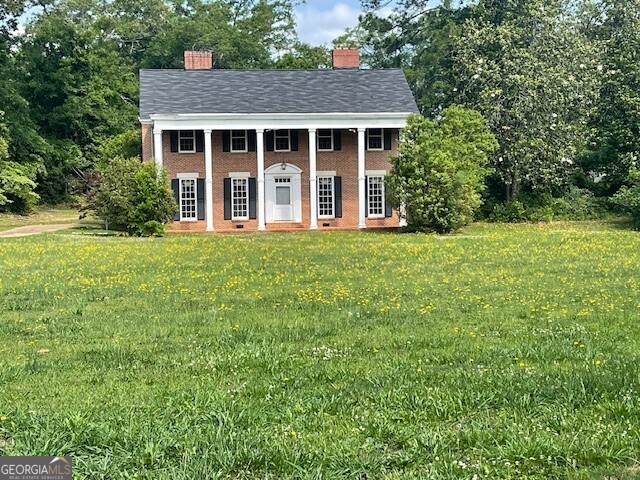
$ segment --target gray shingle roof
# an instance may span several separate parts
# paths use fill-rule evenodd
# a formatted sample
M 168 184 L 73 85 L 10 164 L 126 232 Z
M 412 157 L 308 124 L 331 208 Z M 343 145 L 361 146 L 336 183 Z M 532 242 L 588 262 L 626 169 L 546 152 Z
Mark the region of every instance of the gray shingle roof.
M 146 70 L 140 70 L 140 118 L 146 119 L 153 114 L 224 113 L 416 113 L 417 107 L 403 72 L 399 69 L 353 70 Z

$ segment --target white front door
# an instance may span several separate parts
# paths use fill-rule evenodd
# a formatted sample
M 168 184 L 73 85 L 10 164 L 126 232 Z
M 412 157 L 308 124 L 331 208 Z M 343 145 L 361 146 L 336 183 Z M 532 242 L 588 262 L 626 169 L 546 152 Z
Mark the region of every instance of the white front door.
M 277 222 L 284 222 L 293 221 L 294 216 L 293 200 L 291 178 L 289 177 L 274 177 L 274 186 L 275 190 L 274 195 L 275 200 L 274 205 L 273 219 Z

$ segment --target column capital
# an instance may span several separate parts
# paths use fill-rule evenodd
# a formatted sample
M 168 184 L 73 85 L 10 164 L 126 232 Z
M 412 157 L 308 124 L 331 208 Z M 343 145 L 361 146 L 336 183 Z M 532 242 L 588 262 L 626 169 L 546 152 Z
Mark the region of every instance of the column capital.
M 256 133 L 258 134 L 266 132 L 265 131 L 265 129 L 256 129 Z
M 360 127 L 356 130 L 358 130 L 358 132 L 366 132 L 367 129 L 365 128 Z
M 317 128 L 308 128 L 309 133 L 315 133 L 317 132 Z
M 204 133 L 206 134 L 210 134 L 212 133 L 212 129 L 204 129 Z
M 153 130 L 153 134 L 155 135 L 162 134 L 163 130 L 158 128 L 154 128 Z

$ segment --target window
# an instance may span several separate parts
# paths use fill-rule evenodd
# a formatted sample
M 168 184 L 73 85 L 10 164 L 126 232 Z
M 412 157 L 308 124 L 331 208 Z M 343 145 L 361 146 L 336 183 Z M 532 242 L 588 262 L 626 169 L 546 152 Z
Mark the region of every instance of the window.
M 231 152 L 247 152 L 247 130 L 232 130 L 231 135 Z
M 195 130 L 179 130 L 179 153 L 195 153 Z
M 317 149 L 320 151 L 331 151 L 334 149 L 333 140 L 333 130 L 329 129 L 322 129 L 317 131 Z
M 385 216 L 384 193 L 384 176 L 381 175 L 367 176 L 367 191 L 368 203 L 367 208 L 369 218 L 379 218 Z
M 318 218 L 334 218 L 335 215 L 334 210 L 334 177 L 330 176 L 326 177 L 318 177 Z
M 249 198 L 248 185 L 248 178 L 231 178 L 232 186 L 232 220 L 246 220 L 249 218 L 248 203 Z
M 383 150 L 384 145 L 383 142 L 383 129 L 368 129 L 368 141 L 367 146 L 368 150 Z
M 290 151 L 290 130 L 275 130 L 275 152 L 286 152 Z
M 193 221 L 197 220 L 197 178 L 180 178 L 180 221 Z

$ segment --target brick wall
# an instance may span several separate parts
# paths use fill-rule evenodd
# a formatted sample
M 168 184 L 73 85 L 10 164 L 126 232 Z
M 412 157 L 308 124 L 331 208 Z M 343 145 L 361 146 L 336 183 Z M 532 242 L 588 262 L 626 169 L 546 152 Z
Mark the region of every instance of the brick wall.
M 318 229 L 356 229 L 358 225 L 357 131 L 342 130 L 342 150 L 333 152 L 317 152 L 317 171 L 336 171 L 336 175 L 342 176 L 343 218 L 329 219 L 318 219 Z M 214 229 L 220 231 L 257 231 L 257 220 L 237 221 L 224 220 L 223 179 L 229 176 L 229 172 L 249 172 L 251 177 L 256 177 L 256 152 L 240 153 L 222 152 L 222 131 L 214 131 L 212 135 L 213 161 L 213 171 Z M 299 130 L 299 150 L 295 152 L 265 152 L 265 170 L 273 165 L 285 162 L 296 166 L 302 170 L 301 186 L 302 220 L 301 224 L 267 224 L 267 230 L 284 226 L 304 229 L 308 229 L 310 224 L 308 131 Z M 169 174 L 169 178 L 176 178 L 178 173 L 197 173 L 201 179 L 205 177 L 204 153 L 183 154 L 170 151 L 169 132 L 163 132 L 163 149 L 164 165 Z M 390 170 L 388 157 L 397 151 L 398 130 L 394 130 L 392 136 L 392 151 L 367 151 L 365 155 L 365 170 Z M 399 221 L 396 211 L 392 217 L 376 219 L 366 219 L 367 228 L 397 227 Z M 143 125 L 143 158 L 148 161 L 152 156 L 152 129 L 150 125 Z M 173 229 L 204 231 L 204 222 L 174 222 Z M 238 229 L 237 225 L 243 225 L 243 230 Z

